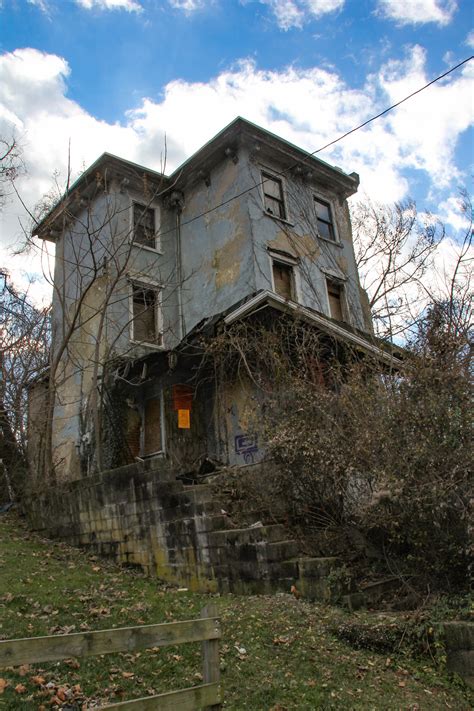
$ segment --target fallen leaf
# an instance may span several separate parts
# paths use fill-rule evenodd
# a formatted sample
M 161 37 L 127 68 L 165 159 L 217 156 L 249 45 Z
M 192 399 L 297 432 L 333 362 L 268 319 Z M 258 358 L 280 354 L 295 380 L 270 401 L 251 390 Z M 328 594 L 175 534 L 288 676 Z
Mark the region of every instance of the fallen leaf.
M 26 692 L 27 691 L 26 686 L 22 684 L 18 684 L 15 688 L 15 692 L 19 694 L 22 694 Z
M 8 685 L 8 681 L 2 678 L 0 678 L 0 694 L 3 694 L 4 690 Z
M 134 677 L 134 673 L 130 672 L 122 672 L 122 677 L 125 678 L 132 678 Z
M 66 690 L 62 687 L 60 688 L 59 688 L 56 694 L 57 697 L 62 701 L 66 701 L 67 697 L 67 695 Z
M 45 680 L 43 677 L 39 676 L 35 676 L 30 679 L 30 680 L 32 683 L 38 686 L 41 686 L 45 684 Z

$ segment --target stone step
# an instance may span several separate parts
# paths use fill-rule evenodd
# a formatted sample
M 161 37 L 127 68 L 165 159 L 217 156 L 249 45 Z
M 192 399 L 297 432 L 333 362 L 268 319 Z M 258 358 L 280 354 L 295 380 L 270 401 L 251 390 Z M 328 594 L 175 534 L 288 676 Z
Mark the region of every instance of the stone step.
M 242 528 L 238 529 L 227 529 L 216 531 L 210 534 L 209 538 L 211 546 L 219 547 L 240 545 L 261 542 L 273 543 L 284 540 L 287 534 L 287 529 L 283 526 L 279 524 L 271 524 L 273 525 Z

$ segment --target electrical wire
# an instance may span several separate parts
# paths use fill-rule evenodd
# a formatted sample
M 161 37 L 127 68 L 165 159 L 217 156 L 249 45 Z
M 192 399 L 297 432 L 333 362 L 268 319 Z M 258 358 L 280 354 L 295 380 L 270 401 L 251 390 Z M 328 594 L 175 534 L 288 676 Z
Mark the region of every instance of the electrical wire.
M 432 80 L 426 84 L 372 117 L 321 147 L 309 153 L 302 159 L 297 161 L 285 169 L 279 172 L 275 172 L 275 176 L 280 176 L 292 170 L 299 165 L 303 164 L 311 157 L 321 152 L 371 123 L 399 106 L 447 76 L 468 62 L 474 59 L 474 55 L 471 55 Z M 228 199 L 182 222 L 181 227 L 186 226 L 241 197 L 264 184 L 266 180 L 262 180 Z M 174 230 L 171 229 L 160 234 L 163 236 Z

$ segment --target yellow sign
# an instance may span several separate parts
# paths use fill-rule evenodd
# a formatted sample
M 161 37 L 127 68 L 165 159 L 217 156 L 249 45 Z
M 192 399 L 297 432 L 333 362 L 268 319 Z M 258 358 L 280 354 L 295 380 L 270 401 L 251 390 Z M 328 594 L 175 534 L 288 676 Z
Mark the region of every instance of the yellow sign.
M 190 409 L 178 409 L 178 428 L 183 429 L 190 429 Z

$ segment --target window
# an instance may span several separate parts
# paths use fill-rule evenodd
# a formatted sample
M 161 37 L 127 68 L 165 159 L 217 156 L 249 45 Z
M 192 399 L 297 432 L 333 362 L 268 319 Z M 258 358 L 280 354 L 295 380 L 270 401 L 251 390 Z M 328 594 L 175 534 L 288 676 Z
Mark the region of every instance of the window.
M 156 344 L 161 345 L 162 341 L 160 308 L 159 297 L 159 289 L 150 287 L 142 284 L 132 284 L 132 319 L 131 323 L 132 329 L 132 340 L 136 341 Z
M 340 321 L 344 321 L 344 307 L 343 303 L 344 299 L 343 292 L 343 285 L 337 282 L 331 280 L 327 280 L 327 287 L 329 307 L 329 313 L 332 318 Z
M 155 215 L 155 209 L 135 202 L 133 204 L 133 242 L 140 245 L 155 249 L 157 248 L 156 224 Z
M 161 398 L 157 397 L 146 400 L 144 408 L 143 419 L 143 448 L 142 450 L 143 456 L 149 456 L 161 451 L 163 448 L 162 442 L 161 405 Z
M 292 265 L 276 261 L 272 262 L 273 283 L 275 292 L 286 299 L 295 300 L 295 287 L 294 270 Z
M 267 173 L 262 172 L 262 177 L 263 184 L 264 206 L 265 212 L 271 215 L 282 219 L 286 219 L 286 213 L 284 200 L 283 187 L 281 180 Z
M 335 241 L 336 237 L 330 204 L 314 197 L 316 213 L 318 234 L 322 237 L 329 240 Z

